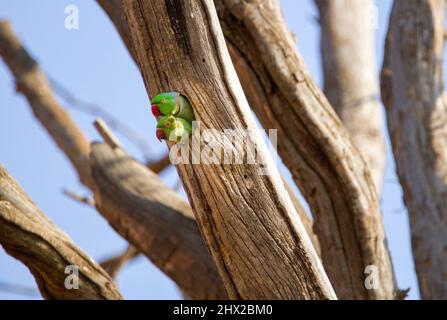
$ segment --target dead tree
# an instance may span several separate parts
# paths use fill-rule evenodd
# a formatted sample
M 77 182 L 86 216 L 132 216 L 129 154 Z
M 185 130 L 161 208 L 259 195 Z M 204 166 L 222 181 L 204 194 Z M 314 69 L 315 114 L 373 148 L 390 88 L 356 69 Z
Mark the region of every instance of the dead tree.
M 383 124 L 381 110 L 379 87 L 379 76 L 376 68 L 375 45 L 375 13 L 374 0 L 315 0 L 320 12 L 321 36 L 321 48 L 324 76 L 324 91 L 328 99 L 352 137 L 354 143 L 367 162 L 370 169 L 376 189 L 380 193 L 382 186 L 385 169 L 386 154 L 384 139 L 382 132 Z
M 447 98 L 444 90 L 443 55 L 445 40 L 445 0 L 397 0 L 394 4 L 389 24 L 382 78 L 382 94 L 388 117 L 388 126 L 392 142 L 398 175 L 404 192 L 404 200 L 409 212 L 414 260 L 422 298 L 427 299 L 447 299 L 447 130 Z
M 164 272 L 171 277 L 185 294 L 192 298 L 201 299 L 224 299 L 228 297 L 211 258 L 200 236 L 189 205 L 160 181 L 158 177 L 143 165 L 138 163 L 121 151 L 115 158 L 105 158 L 109 161 L 128 159 L 126 166 L 110 167 L 108 162 L 103 162 L 104 172 L 99 164 L 104 158 L 103 147 L 90 148 L 90 143 L 68 114 L 56 100 L 46 78 L 35 61 L 20 43 L 7 22 L 0 22 L 0 54 L 13 73 L 18 91 L 25 95 L 36 117 L 40 121 L 52 138 L 71 161 L 82 182 L 88 186 L 94 195 L 99 213 L 105 217 L 114 229 L 142 252 Z M 127 180 L 118 181 L 117 185 L 112 183 L 116 170 L 125 170 L 129 175 Z M 110 202 L 106 203 L 104 199 L 111 194 L 107 187 L 114 190 L 121 189 L 121 197 L 112 196 Z M 91 176 L 91 165 L 97 176 L 98 182 L 94 181 Z M 135 179 L 140 179 L 146 177 L 142 186 L 134 183 Z M 171 224 L 163 222 L 170 217 L 175 217 Z M 137 211 L 131 210 L 141 206 Z M 163 220 L 159 215 L 164 213 Z M 170 252 L 171 257 L 165 255 Z M 158 190 L 154 195 L 153 190 Z M 164 245 L 152 245 L 155 243 Z
M 108 274 L 96 263 L 76 246 L 71 239 L 42 213 L 13 178 L 9 174 L 4 167 L 0 165 L 0 243 L 8 254 L 24 263 L 33 275 L 43 297 L 47 299 L 102 299 L 113 300 L 122 298 Z M 76 282 L 71 283 L 69 278 L 67 287 L 67 277 L 72 273 L 76 272 Z M 67 267 L 76 267 L 76 271 Z
M 339 298 L 344 299 L 392 299 L 396 291 L 392 266 L 386 243 L 379 205 L 369 170 L 331 106 L 308 72 L 303 60 L 296 48 L 294 40 L 284 21 L 279 1 L 265 1 L 215 0 L 217 8 L 230 53 L 250 104 L 265 128 L 278 128 L 278 152 L 309 204 L 314 218 L 314 228 L 319 240 L 324 266 Z M 366 267 L 374 265 L 380 272 L 381 286 L 379 290 L 367 290 L 364 285 Z
M 246 130 L 251 128 L 255 134 L 250 138 L 261 148 L 263 168 L 259 165 L 196 165 L 184 164 L 176 165 L 186 190 L 197 221 L 230 297 L 247 299 L 264 298 L 305 299 L 334 299 L 335 295 L 317 256 L 286 191 L 272 160 L 268 155 L 250 116 L 249 109 L 226 48 L 215 9 L 211 1 L 142 2 L 131 0 L 123 3 L 138 63 L 149 93 L 177 90 L 189 97 L 194 107 L 196 118 L 201 121 L 203 128 Z
M 278 172 L 254 126 L 246 98 L 266 129 L 279 129 L 279 153 L 309 203 L 315 220 L 314 225 L 321 247 L 322 261 L 339 298 L 374 299 L 392 299 L 396 293 L 392 267 L 386 244 L 375 188 L 368 168 L 327 100 L 310 77 L 285 24 L 277 1 L 215 0 L 216 10 L 211 0 L 131 1 L 99 1 L 112 19 L 141 70 L 148 93 L 175 90 L 187 95 L 192 102 L 197 119 L 201 121 L 203 129 L 252 129 L 251 141 L 260 146 L 261 163 L 254 165 L 201 165 L 179 164 L 177 167 L 192 207 L 181 200 L 152 173 L 125 153 L 114 140 L 106 139 L 108 143 L 91 145 L 54 98 L 44 76 L 5 23 L 0 24 L 0 52 L 15 76 L 18 90 L 26 95 L 36 116 L 75 166 L 82 182 L 91 189 L 98 210 L 118 232 L 176 282 L 190 298 L 235 298 L 336 299 L 335 294 L 308 236 L 299 209 L 295 209 Z M 366 270 L 372 265 L 379 272 L 380 288 L 369 291 L 364 284 Z M 207 254 L 202 235 L 214 260 Z M 223 147 L 232 145 L 229 141 L 223 140 Z
M 314 227 L 322 244 L 322 258 L 330 278 L 340 298 L 393 298 L 396 291 L 391 263 L 386 246 L 379 208 L 368 170 L 347 136 L 329 104 L 309 76 L 299 55 L 282 18 L 279 5 L 276 1 L 265 3 L 254 1 L 249 5 L 238 1 L 215 0 L 217 10 L 230 53 L 249 102 L 263 124 L 265 128 L 278 129 L 279 152 L 310 204 L 315 220 Z M 380 271 L 382 285 L 380 290 L 366 290 L 364 286 L 365 268 L 370 265 L 377 266 Z M 121 36 L 128 37 L 128 27 L 115 21 L 123 21 L 116 17 L 111 17 Z M 108 8 L 107 12 L 119 15 L 120 10 Z M 120 6 L 120 1 L 109 1 L 108 5 Z M 324 115 L 325 122 L 317 121 L 320 115 Z M 265 17 L 265 22 L 255 20 L 259 17 Z M 335 144 L 328 146 L 327 142 L 333 139 Z M 296 81 L 299 74 L 305 81 Z M 347 251 L 360 253 L 348 256 Z M 124 39 L 125 43 L 132 43 L 132 40 Z M 284 57 L 275 53 L 287 53 Z M 289 71 L 286 75 L 279 71 Z M 344 230 L 339 229 L 340 222 Z M 381 239 L 373 243 L 372 239 Z M 261 56 L 258 52 L 267 53 Z

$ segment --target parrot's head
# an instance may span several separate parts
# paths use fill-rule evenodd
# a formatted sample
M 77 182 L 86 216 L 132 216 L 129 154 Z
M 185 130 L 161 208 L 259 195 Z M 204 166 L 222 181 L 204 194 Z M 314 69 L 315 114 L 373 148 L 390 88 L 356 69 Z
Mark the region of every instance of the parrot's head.
M 157 139 L 161 141 L 162 139 L 165 140 L 170 138 L 171 132 L 172 132 L 177 128 L 175 116 L 160 116 L 157 125 L 156 133 Z
M 152 112 L 156 118 L 165 115 L 172 115 L 177 111 L 178 107 L 178 103 L 180 95 L 178 92 L 168 92 L 166 93 L 161 93 L 154 97 L 151 101 L 152 106 L 151 108 Z

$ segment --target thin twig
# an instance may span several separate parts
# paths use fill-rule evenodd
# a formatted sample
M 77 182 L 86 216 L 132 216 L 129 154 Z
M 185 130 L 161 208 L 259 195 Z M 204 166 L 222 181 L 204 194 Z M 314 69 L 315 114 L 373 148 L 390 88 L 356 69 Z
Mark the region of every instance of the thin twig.
M 98 132 L 102 137 L 107 144 L 114 149 L 117 148 L 123 149 L 122 145 L 118 139 L 107 125 L 102 119 L 99 118 L 94 121 L 94 125 Z
M 162 157 L 161 159 L 149 162 L 148 161 L 147 167 L 152 171 L 157 174 L 161 172 L 167 168 L 171 165 L 171 162 L 169 157 L 169 153 Z
M 91 198 L 87 196 L 82 196 L 75 193 L 69 190 L 63 188 L 62 193 L 73 200 L 88 206 L 93 207 L 95 206 L 94 200 Z
M 139 251 L 133 246 L 129 245 L 127 249 L 122 253 L 118 255 L 104 261 L 99 264 L 109 273 L 109 275 L 115 280 L 119 272 L 124 266 L 125 264 L 129 262 L 135 258 L 139 255 Z

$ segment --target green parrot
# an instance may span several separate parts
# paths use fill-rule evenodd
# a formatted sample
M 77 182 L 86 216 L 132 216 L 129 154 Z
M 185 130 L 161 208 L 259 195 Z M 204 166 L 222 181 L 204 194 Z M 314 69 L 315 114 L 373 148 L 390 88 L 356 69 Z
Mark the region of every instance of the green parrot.
M 192 123 L 195 119 L 192 107 L 188 99 L 183 95 L 177 92 L 168 92 L 166 93 L 160 93 L 151 100 L 152 108 L 152 114 L 156 117 L 157 121 L 156 137 L 160 140 L 180 141 L 185 132 L 189 136 L 192 132 Z M 173 132 L 174 136 L 170 136 Z
M 176 117 L 184 119 L 190 122 L 194 121 L 195 117 L 193 112 L 192 107 L 188 99 L 183 95 L 177 92 L 168 92 L 166 93 L 161 93 L 156 96 L 151 100 L 152 108 L 152 112 L 155 117 L 166 116 L 172 115 Z
M 172 116 L 163 116 L 159 117 L 157 125 L 156 133 L 157 139 L 162 140 L 175 141 L 179 142 L 186 133 L 188 137 L 192 132 L 192 124 L 184 119 L 175 117 L 171 115 Z

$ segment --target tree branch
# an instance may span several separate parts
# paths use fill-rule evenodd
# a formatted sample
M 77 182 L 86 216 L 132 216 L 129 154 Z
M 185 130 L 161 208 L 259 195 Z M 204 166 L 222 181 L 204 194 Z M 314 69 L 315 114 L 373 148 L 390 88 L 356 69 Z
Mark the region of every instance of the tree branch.
M 353 142 L 368 163 L 377 192 L 379 195 L 382 187 L 385 168 L 386 155 L 384 139 L 382 132 L 383 123 L 382 119 L 379 88 L 379 81 L 376 66 L 375 49 L 374 0 L 315 0 L 320 12 L 321 36 L 321 50 L 324 74 L 324 90 L 328 99 L 349 132 Z
M 128 193 L 131 200 L 112 194 L 110 199 L 127 203 L 122 207 L 111 202 L 108 207 L 104 202 L 96 203 L 98 209 L 105 218 L 115 217 L 109 221 L 116 230 L 133 245 L 138 248 L 143 247 L 145 255 L 152 261 L 165 261 L 167 252 L 163 250 L 170 244 L 171 253 L 175 252 L 175 258 L 184 255 L 184 259 L 177 258 L 169 259 L 169 263 L 156 263 L 165 274 L 183 279 L 199 279 L 193 283 L 184 281 L 179 284 L 180 288 L 190 296 L 199 299 L 214 298 L 224 299 L 228 297 L 225 291 L 213 264 L 210 256 L 201 240 L 198 230 L 193 228 L 182 229 L 180 225 L 175 234 L 184 232 L 183 238 L 174 239 L 186 239 L 184 244 L 180 243 L 179 247 L 175 248 L 172 241 L 168 241 L 172 229 L 176 228 L 177 221 L 184 221 L 185 217 L 192 216 L 191 211 L 187 203 L 182 201 L 174 211 L 171 199 L 163 197 L 154 198 L 152 194 L 145 195 L 149 200 L 145 204 L 151 204 L 142 210 L 146 224 L 141 224 L 140 217 L 127 209 L 133 207 L 134 192 L 141 192 L 138 185 L 133 185 Z M 92 180 L 90 173 L 89 151 L 90 145 L 86 138 L 70 117 L 57 102 L 53 95 L 46 79 L 36 63 L 28 54 L 12 31 L 8 23 L 0 21 L 0 54 L 18 79 L 17 81 L 27 88 L 23 92 L 27 98 L 37 118 L 47 129 L 52 138 L 57 142 L 62 151 L 67 152 L 79 176 L 95 194 L 95 201 L 104 197 L 101 182 L 97 191 L 96 181 Z M 138 173 L 144 172 L 142 176 L 149 178 L 143 185 L 152 184 L 149 180 L 153 179 L 159 193 L 164 194 L 174 193 L 163 185 L 153 173 L 139 168 Z M 206 270 L 200 274 L 191 268 L 191 272 L 195 275 L 182 275 L 183 270 L 188 269 L 190 265 L 197 266 L 197 270 Z M 131 232 L 121 226 L 121 221 L 128 221 L 128 225 L 140 226 Z M 107 171 L 110 163 L 104 162 L 105 168 L 100 168 L 95 165 L 96 172 Z M 163 219 L 164 223 L 150 217 L 158 217 L 160 212 L 167 212 Z M 129 188 L 119 180 L 114 188 Z M 167 240 L 167 245 L 154 246 L 150 243 L 162 243 Z M 117 207 L 123 209 L 117 212 L 112 210 Z M 188 252 L 182 253 L 183 248 L 189 248 Z M 189 235 L 190 230 L 195 230 L 195 234 Z M 142 242 L 141 246 L 131 240 Z M 194 221 L 184 224 L 188 227 Z M 122 170 L 133 170 L 129 167 Z M 153 188 L 145 188 L 151 192 Z M 182 263 L 177 267 L 176 262 Z M 154 223 L 152 227 L 147 224 Z
M 122 253 L 118 255 L 108 259 L 100 263 L 101 267 L 103 267 L 113 279 L 117 279 L 116 278 L 119 272 L 126 263 L 139 255 L 139 251 L 132 245 L 129 245 L 127 249 Z
M 171 160 L 170 162 L 169 153 L 158 160 L 153 161 L 148 163 L 147 166 L 151 171 L 158 174 L 171 165 Z
M 279 128 L 279 153 L 293 174 L 296 182 L 305 195 L 311 206 L 315 219 L 314 229 L 324 243 L 323 260 L 340 298 L 385 298 L 392 299 L 397 292 L 381 219 L 378 201 L 371 188 L 371 180 L 360 157 L 350 143 L 340 124 L 332 114 L 330 106 L 308 75 L 301 58 L 297 55 L 293 41 L 287 37 L 288 32 L 279 14 L 279 6 L 275 3 L 273 12 L 276 19 L 269 19 L 268 23 L 255 25 L 247 21 L 248 27 L 241 23 L 244 19 L 228 11 L 224 0 L 215 0 L 229 50 L 245 92 L 252 107 L 266 128 Z M 296 63 L 286 65 L 293 80 L 297 74 L 305 73 L 308 90 L 294 91 L 294 80 L 289 83 L 276 77 L 275 68 L 281 69 L 282 63 L 288 63 L 290 58 Z M 370 264 L 378 267 L 385 283 L 380 290 L 366 291 L 363 282 L 365 268 Z M 270 47 L 268 43 L 256 43 L 251 33 L 256 33 L 257 29 L 262 30 L 263 34 L 254 35 L 258 39 L 268 39 L 278 44 L 281 52 L 293 53 L 285 58 L 263 60 L 258 51 L 274 52 L 278 46 Z M 326 137 L 335 130 L 335 141 L 342 139 L 348 147 L 327 146 Z M 309 114 L 321 112 L 326 113 L 326 123 L 317 123 Z M 126 43 L 126 26 L 122 24 L 115 24 Z M 260 4 L 255 1 L 253 5 L 253 16 L 245 19 L 249 20 L 256 17 Z M 234 10 L 244 12 L 244 7 L 227 5 Z M 360 164 L 356 170 L 349 168 L 354 162 Z M 298 101 L 307 108 L 296 108 Z M 367 239 L 379 239 L 377 247 L 374 241 Z M 357 254 L 349 255 L 350 249 Z M 115 10 L 113 14 L 119 14 L 120 10 Z M 339 181 L 349 181 L 347 185 Z M 278 62 L 272 66 L 273 60 Z M 325 149 L 318 145 L 323 144 Z M 111 17 L 113 21 L 119 20 Z
M 404 193 L 404 200 L 409 212 L 413 251 L 422 299 L 447 299 L 447 168 L 447 97 L 444 89 L 443 56 L 445 41 L 444 37 L 446 1 L 438 0 L 427 0 L 421 1 L 405 0 L 395 2 L 393 7 L 389 25 L 382 76 L 382 97 L 386 108 L 389 128 L 398 174 Z
M 77 202 L 81 203 L 90 207 L 94 207 L 94 201 L 88 196 L 82 196 L 75 193 L 69 190 L 63 189 L 62 192 L 64 195 Z
M 335 295 L 299 218 L 282 183 L 280 176 L 259 135 L 250 116 L 250 111 L 227 52 L 213 3 L 209 0 L 199 1 L 155 1 L 145 2 L 133 0 L 124 0 L 123 5 L 137 58 L 148 91 L 155 92 L 177 90 L 189 97 L 194 107 L 196 118 L 201 121 L 202 129 L 213 128 L 220 130 L 229 129 L 240 130 L 251 129 L 254 134 L 251 138 L 259 148 L 263 166 L 243 164 L 239 165 L 197 165 L 179 164 L 177 168 L 203 235 L 208 245 L 229 294 L 230 298 L 255 299 L 283 298 L 288 299 L 334 299 Z
M 92 144 L 91 160 L 91 171 L 97 187 L 94 188 L 95 202 L 98 210 L 118 233 L 122 235 L 157 266 L 176 282 L 179 287 L 192 299 L 223 299 L 227 297 L 212 260 L 204 245 L 190 208 L 175 192 L 167 188 L 159 178 L 145 167 L 118 148 L 114 149 L 107 144 Z
M 126 46 L 132 43 L 126 21 L 119 16 L 124 16 L 123 8 L 120 0 L 105 1 L 101 0 L 96 0 L 103 8 L 107 5 L 107 9 L 104 9 L 110 18 Z M 305 212 L 300 202 L 297 198 L 293 191 L 283 178 L 287 190 L 295 208 L 299 215 L 309 237 L 318 253 L 320 253 L 318 240 L 312 228 L 313 224 L 311 220 Z M 164 169 L 167 166 L 171 164 L 168 153 L 167 156 L 155 162 L 149 163 L 148 166 L 153 172 L 158 173 Z M 133 47 L 128 48 L 129 51 L 134 51 Z
M 59 229 L 40 211 L 8 173 L 0 164 L 0 243 L 8 254 L 19 260 L 27 266 L 35 278 L 42 296 L 47 299 L 121 299 L 122 297 L 105 271 L 75 245 L 70 238 Z M 66 289 L 65 282 L 67 277 L 66 266 L 75 266 L 79 272 L 79 280 L 78 289 Z
M 250 104 L 265 128 L 278 130 L 278 151 L 310 206 L 314 219 L 314 228 L 319 239 L 324 266 L 339 298 L 344 299 L 393 299 L 396 293 L 393 269 L 386 243 L 379 204 L 369 169 L 327 100 L 310 76 L 284 20 L 278 1 L 266 1 L 215 0 L 230 53 Z M 376 267 L 380 275 L 381 287 L 377 290 L 367 290 L 364 284 L 366 268 L 371 265 Z

